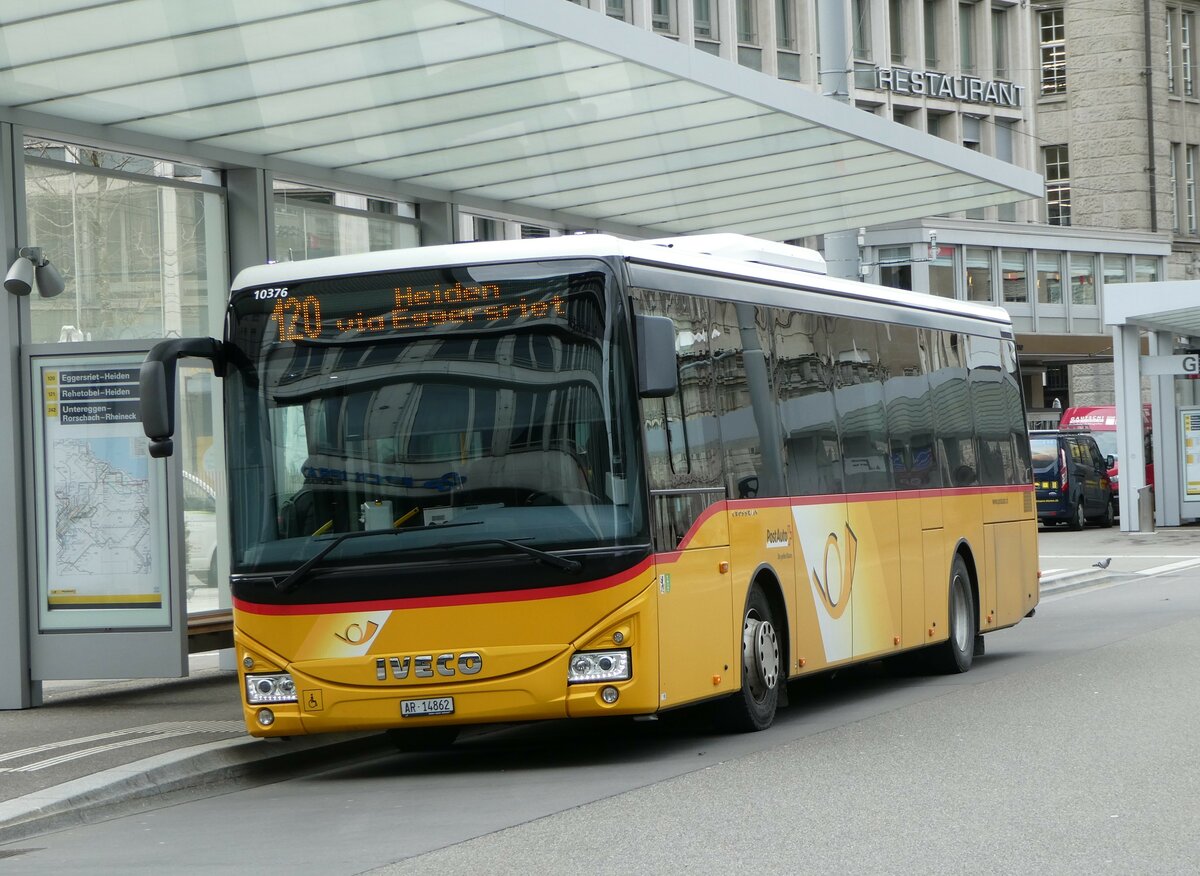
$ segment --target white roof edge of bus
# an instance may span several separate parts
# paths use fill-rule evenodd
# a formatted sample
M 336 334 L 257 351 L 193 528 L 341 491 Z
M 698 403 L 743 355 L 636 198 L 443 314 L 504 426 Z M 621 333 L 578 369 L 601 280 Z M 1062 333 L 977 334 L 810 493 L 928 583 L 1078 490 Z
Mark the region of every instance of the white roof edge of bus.
M 477 263 L 522 261 L 539 258 L 620 257 L 652 264 L 748 277 L 783 284 L 801 284 L 815 290 L 1010 325 L 1011 317 L 1003 308 L 831 277 L 824 273 L 824 259 L 814 250 L 736 234 L 701 235 L 631 241 L 604 234 L 587 233 L 535 239 L 460 243 L 257 265 L 239 271 L 232 284 L 232 291 L 347 275 Z

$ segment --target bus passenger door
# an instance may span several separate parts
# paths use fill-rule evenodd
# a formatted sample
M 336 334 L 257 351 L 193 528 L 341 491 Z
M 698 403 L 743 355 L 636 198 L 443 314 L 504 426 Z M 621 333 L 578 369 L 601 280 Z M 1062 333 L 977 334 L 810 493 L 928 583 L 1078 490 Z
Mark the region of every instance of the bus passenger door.
M 723 497 L 723 492 L 678 492 L 674 494 L 656 493 L 653 497 L 656 530 L 661 531 L 671 518 L 695 518 L 695 522 L 683 538 L 667 536 L 660 543 L 681 542 L 678 550 L 656 554 L 658 591 L 660 708 L 667 708 L 735 689 L 739 683 L 734 640 L 728 619 L 741 611 L 733 606 L 728 529 L 724 500 L 710 506 L 705 510 L 692 515 L 685 507 L 699 505 L 712 495 Z

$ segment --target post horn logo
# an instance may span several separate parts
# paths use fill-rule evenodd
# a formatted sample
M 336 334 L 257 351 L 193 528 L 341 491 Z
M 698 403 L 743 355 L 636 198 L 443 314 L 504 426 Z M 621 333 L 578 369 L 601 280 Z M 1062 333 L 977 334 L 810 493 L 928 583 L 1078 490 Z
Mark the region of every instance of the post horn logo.
M 837 620 L 843 615 L 848 605 L 854 578 L 857 544 L 857 537 L 847 522 L 845 529 L 845 552 L 844 557 L 837 533 L 831 532 L 827 538 L 824 554 L 824 579 L 813 568 L 812 575 L 816 587 L 831 618 Z M 841 565 L 841 586 L 835 600 L 830 594 L 829 577 L 831 552 L 834 556 L 834 571 Z
M 365 628 L 357 623 L 350 624 L 343 632 L 334 634 L 337 638 L 346 643 L 352 645 L 361 645 L 370 641 L 379 629 L 379 625 L 373 621 L 368 621 Z

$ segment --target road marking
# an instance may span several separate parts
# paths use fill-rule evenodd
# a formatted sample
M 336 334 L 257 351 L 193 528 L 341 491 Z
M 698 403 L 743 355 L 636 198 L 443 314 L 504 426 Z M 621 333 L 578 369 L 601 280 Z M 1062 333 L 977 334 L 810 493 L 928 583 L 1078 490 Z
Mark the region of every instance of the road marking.
M 244 724 L 240 721 L 201 721 L 197 722 L 168 722 L 131 728 L 35 746 L 17 751 L 0 754 L 0 762 L 17 760 L 21 758 L 106 740 L 115 740 L 107 743 L 67 752 L 18 767 L 0 767 L 0 773 L 13 772 L 32 772 L 82 758 L 144 743 L 153 742 L 194 734 L 219 734 L 244 732 Z
M 1147 557 L 1152 557 L 1166 559 L 1174 558 L 1185 559 L 1190 559 L 1200 561 L 1200 555 L 1194 554 L 1186 554 L 1176 555 L 1168 554 L 1156 555 L 1139 554 L 1137 555 L 1110 555 L 1114 559 L 1143 559 Z M 1041 556 L 1050 559 L 1093 559 L 1101 556 L 1094 553 L 1085 555 L 1055 555 L 1046 554 Z
M 1145 576 L 1164 574 L 1169 572 L 1178 571 L 1200 565 L 1200 558 L 1193 558 L 1193 559 L 1181 562 L 1154 567 L 1139 571 L 1137 574 Z

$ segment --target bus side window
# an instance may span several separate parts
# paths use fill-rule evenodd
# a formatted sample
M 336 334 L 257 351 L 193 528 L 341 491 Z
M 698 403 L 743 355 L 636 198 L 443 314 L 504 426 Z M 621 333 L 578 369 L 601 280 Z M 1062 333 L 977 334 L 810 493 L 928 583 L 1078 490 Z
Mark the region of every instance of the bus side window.
M 826 319 L 813 314 L 773 310 L 772 332 L 775 351 L 774 383 L 783 433 L 788 493 L 798 496 L 837 494 L 843 491 L 841 446 L 833 400 L 833 370 L 828 354 Z
M 936 418 L 938 449 L 944 483 L 950 487 L 972 486 L 978 484 L 978 463 L 976 451 L 974 419 L 972 411 L 967 369 L 961 348 L 962 337 L 954 332 L 934 331 L 933 338 L 931 386 Z
M 941 479 L 936 463 L 934 420 L 929 381 L 920 351 L 920 333 L 914 328 L 884 323 L 880 328 L 880 355 L 885 374 L 884 392 L 893 476 L 896 490 L 910 490 L 941 487 Z
M 649 481 L 652 492 L 655 546 L 659 550 L 673 550 L 694 521 L 711 503 L 724 497 L 722 458 L 713 367 L 709 352 L 710 325 L 707 299 L 645 290 L 633 290 L 633 304 L 637 314 L 670 316 L 676 327 L 676 355 L 679 378 L 677 392 L 671 397 L 642 399 Z
M 772 341 L 767 329 L 767 312 L 765 308 L 725 302 L 711 302 L 710 309 L 712 327 L 710 340 L 720 419 L 720 433 L 730 497 L 741 499 L 784 495 L 782 467 L 782 445 L 775 395 L 770 378 Z

